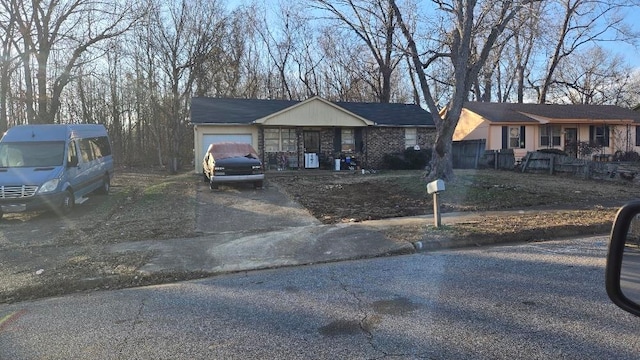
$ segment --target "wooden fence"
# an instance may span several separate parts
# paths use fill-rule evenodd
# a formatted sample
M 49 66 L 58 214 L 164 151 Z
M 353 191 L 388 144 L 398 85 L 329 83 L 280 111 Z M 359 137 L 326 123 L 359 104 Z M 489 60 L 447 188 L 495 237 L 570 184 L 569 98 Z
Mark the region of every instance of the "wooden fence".
M 611 156 L 600 156 L 594 157 L 595 161 L 580 159 L 564 155 L 536 151 L 527 153 L 518 166 L 521 172 L 571 175 L 591 179 L 615 180 L 619 179 L 640 184 L 640 162 L 613 162 Z M 514 154 L 512 149 L 494 150 L 485 150 L 486 140 L 453 141 L 452 154 L 454 168 L 488 168 L 508 170 L 518 169 L 515 162 Z
M 478 168 L 485 150 L 486 144 L 486 140 L 482 139 L 480 140 L 476 140 L 454 141 L 452 145 L 452 150 L 453 168 Z
M 522 159 L 521 168 L 521 172 L 538 173 L 562 174 L 578 176 L 583 178 L 594 179 L 606 179 L 611 180 L 620 179 L 628 181 L 640 182 L 640 163 L 632 162 L 594 161 L 574 158 L 569 156 L 540 152 L 530 152 Z
M 452 145 L 452 151 L 453 167 L 459 169 L 466 169 L 489 168 L 513 170 L 515 163 L 514 153 L 512 149 L 493 150 L 486 150 L 486 140 L 475 140 L 455 141 Z

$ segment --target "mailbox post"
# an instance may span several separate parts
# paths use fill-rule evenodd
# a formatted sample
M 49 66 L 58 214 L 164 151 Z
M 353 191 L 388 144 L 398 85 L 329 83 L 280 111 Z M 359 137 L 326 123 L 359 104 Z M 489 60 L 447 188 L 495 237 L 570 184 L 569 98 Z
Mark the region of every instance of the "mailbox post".
M 441 222 L 440 208 L 438 194 L 439 193 L 445 190 L 445 185 L 443 180 L 439 179 L 434 181 L 427 184 L 427 194 L 433 194 L 434 218 L 434 224 L 436 228 L 441 226 Z

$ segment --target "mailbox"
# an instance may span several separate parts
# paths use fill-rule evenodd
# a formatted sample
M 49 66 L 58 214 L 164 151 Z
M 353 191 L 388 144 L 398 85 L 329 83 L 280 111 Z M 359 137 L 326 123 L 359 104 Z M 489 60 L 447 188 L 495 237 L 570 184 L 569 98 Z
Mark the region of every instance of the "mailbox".
M 437 193 L 441 192 L 445 190 L 445 185 L 443 180 L 439 179 L 438 179 L 427 184 L 427 193 L 430 194 Z

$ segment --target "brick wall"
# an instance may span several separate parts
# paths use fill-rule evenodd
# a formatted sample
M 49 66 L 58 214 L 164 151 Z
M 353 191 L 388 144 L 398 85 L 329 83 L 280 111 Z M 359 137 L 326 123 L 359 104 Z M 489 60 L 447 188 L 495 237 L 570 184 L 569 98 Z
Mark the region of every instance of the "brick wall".
M 385 165 L 383 159 L 385 154 L 403 153 L 405 149 L 405 128 L 381 127 L 369 128 L 365 140 L 366 144 L 367 162 L 366 167 L 375 169 L 384 168 Z M 417 128 L 418 145 L 422 148 L 431 148 L 435 140 L 436 133 L 435 129 L 429 128 Z
M 434 128 L 418 128 L 417 132 L 418 138 L 418 145 L 422 148 L 432 148 L 434 143 L 435 143 L 436 133 L 436 129 Z

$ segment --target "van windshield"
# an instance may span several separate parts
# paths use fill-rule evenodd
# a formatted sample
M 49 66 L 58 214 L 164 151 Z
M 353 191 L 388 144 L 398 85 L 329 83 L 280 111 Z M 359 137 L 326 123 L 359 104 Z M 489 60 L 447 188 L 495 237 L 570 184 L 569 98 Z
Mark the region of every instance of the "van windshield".
M 63 164 L 65 146 L 65 142 L 0 142 L 0 167 L 44 167 L 59 166 Z

